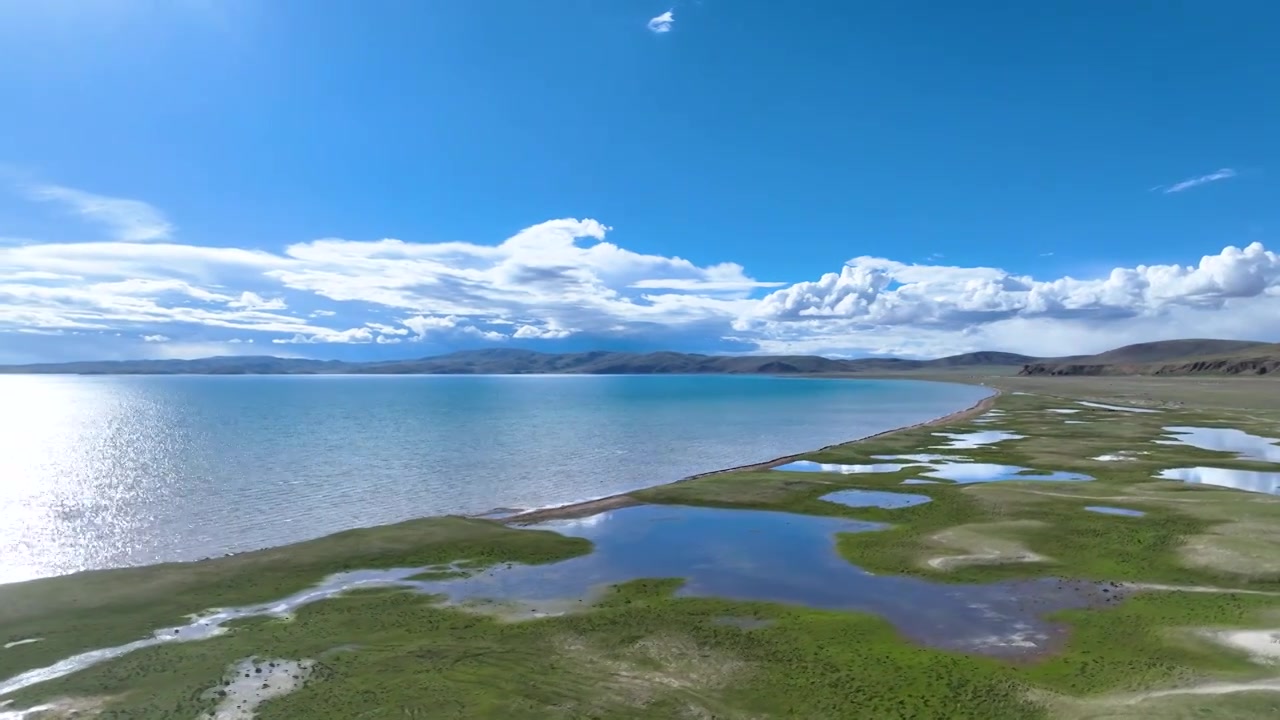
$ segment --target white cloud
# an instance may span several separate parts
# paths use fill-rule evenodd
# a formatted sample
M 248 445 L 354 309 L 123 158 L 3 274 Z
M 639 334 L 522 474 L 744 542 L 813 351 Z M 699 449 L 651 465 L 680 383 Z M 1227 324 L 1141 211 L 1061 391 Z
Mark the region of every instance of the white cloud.
M 556 327 L 555 325 L 550 324 L 539 327 L 526 324 L 517 328 L 512 337 L 518 339 L 561 339 L 566 338 L 572 335 L 574 331 L 570 329 Z
M 1108 277 L 1082 281 L 1069 277 L 1043 281 L 997 269 L 912 265 L 875 257 L 857 257 L 838 273 L 829 273 L 816 281 L 799 283 L 765 296 L 757 305 L 750 318 L 779 322 L 827 318 L 856 321 L 870 325 L 915 325 L 957 329 L 1016 316 L 1101 320 L 1158 313 L 1171 306 L 1220 309 L 1230 298 L 1254 297 L 1280 282 L 1280 257 L 1255 242 L 1244 249 L 1229 246 L 1217 255 L 1203 257 L 1197 266 L 1161 265 L 1114 269 Z
M 403 325 L 414 332 L 419 337 L 423 337 L 432 332 L 457 328 L 458 318 L 451 316 L 441 317 L 413 316 L 402 321 Z
M 170 237 L 174 228 L 161 212 L 147 203 L 135 200 L 108 197 L 57 185 L 41 184 L 28 187 L 28 193 L 33 199 L 59 203 L 84 218 L 102 224 L 111 232 L 114 239 L 129 242 L 164 240 Z
M 285 301 L 279 298 L 266 299 L 256 293 L 249 291 L 243 291 L 238 299 L 228 301 L 227 306 L 233 308 L 240 308 L 252 310 L 278 310 L 287 308 Z
M 167 336 L 159 334 L 154 334 L 152 335 L 146 335 L 142 336 L 143 342 L 156 343 L 168 342 L 172 339 Z
M 424 342 L 441 349 L 484 342 L 627 338 L 670 345 L 834 354 L 888 353 L 931 356 L 986 348 L 1044 354 L 1083 353 L 1130 342 L 1190 335 L 1255 338 L 1280 337 L 1280 257 L 1256 243 L 1240 248 L 1230 246 L 1191 265 L 1157 265 L 1117 268 L 1099 278 L 1035 277 L 992 267 L 969 267 L 861 256 L 814 280 L 790 283 L 756 279 L 733 261 L 699 265 L 684 258 L 633 252 L 607 241 L 610 229 L 596 220 L 565 218 L 531 226 L 496 244 L 327 239 L 292 244 L 277 252 L 159 242 L 39 243 L 0 247 L 0 330 L 63 342 L 58 334 L 164 336 L 172 341 L 146 345 L 247 344 L 257 338 L 277 346 Z M 314 306 L 320 300 L 334 307 L 301 317 L 286 308 Z
M 673 10 L 669 10 L 649 20 L 646 27 L 651 31 L 659 34 L 668 32 L 672 29 L 674 22 Z
M 1223 168 L 1213 172 L 1197 177 L 1186 179 L 1169 186 L 1158 186 L 1152 190 L 1158 189 L 1162 190 L 1165 194 L 1181 192 L 1190 189 L 1209 183 L 1236 177 L 1238 173 L 1234 170 L 1230 168 Z
M 370 343 L 375 341 L 375 333 L 368 327 L 359 327 L 339 331 L 325 328 L 316 328 L 316 332 L 309 334 L 298 333 L 288 338 L 275 338 L 271 341 L 276 344 L 314 344 L 318 343 L 357 344 Z
M 409 329 L 403 327 L 399 327 L 373 322 L 367 322 L 366 327 L 385 335 L 401 336 L 409 334 Z

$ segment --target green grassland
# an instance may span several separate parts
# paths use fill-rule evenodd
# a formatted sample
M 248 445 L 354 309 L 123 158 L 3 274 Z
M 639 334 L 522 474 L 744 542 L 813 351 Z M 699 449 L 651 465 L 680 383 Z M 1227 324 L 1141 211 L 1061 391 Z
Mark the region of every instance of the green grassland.
M 1185 391 L 1171 407 L 1158 382 L 1134 390 L 1109 396 L 1101 381 L 1055 385 L 1056 394 L 1163 408 L 1161 413 L 1139 414 L 1084 408 L 1050 395 L 1003 394 L 990 424 L 968 418 L 827 449 L 807 459 L 836 463 L 870 463 L 874 455 L 938 452 L 985 462 L 1090 474 L 1094 481 L 899 485 L 926 467 L 881 475 L 755 471 L 719 473 L 632 494 L 641 502 L 766 509 L 884 522 L 887 529 L 837 536 L 837 549 L 849 561 L 878 574 L 907 574 L 947 583 L 1051 576 L 1231 591 L 1144 590 L 1104 609 L 1059 612 L 1072 629 L 1063 651 L 1016 662 L 916 646 L 876 615 L 674 595 L 679 578 L 636 579 L 583 611 L 533 619 L 442 605 L 437 598 L 396 590 L 364 590 L 305 606 L 289 619 L 250 619 L 209 640 L 155 646 L 0 698 L 18 709 L 53 702 L 49 717 L 156 718 L 196 718 L 215 711 L 228 668 L 247 658 L 315 661 L 299 688 L 257 706 L 260 718 L 1068 718 L 1262 718 L 1280 715 L 1280 665 L 1210 640 L 1204 630 L 1280 628 L 1280 498 L 1151 479 L 1159 469 L 1197 465 L 1262 470 L 1269 466 L 1189 447 L 1153 444 L 1166 424 L 1232 427 L 1274 437 L 1280 413 L 1265 403 L 1214 402 L 1211 387 L 1193 405 Z M 196 563 L 96 572 L 0 587 L 0 643 L 41 637 L 42 641 L 0 650 L 0 680 L 83 651 L 129 642 L 207 608 L 270 601 L 307 587 L 329 573 L 350 569 L 435 566 L 462 560 L 470 570 L 504 562 L 549 563 L 591 551 L 588 541 L 486 520 L 436 518 L 345 533 L 297 545 Z M 896 489 L 930 496 L 932 502 L 900 509 L 852 508 L 819 499 L 845 488 Z M 946 441 L 932 433 L 1007 430 L 1027 437 L 973 450 L 930 450 Z M 1213 683 L 1244 684 L 1241 691 L 1146 695 Z M 1143 517 L 1116 517 L 1084 511 L 1086 505 L 1111 505 L 1144 511 Z M 1122 451 L 1146 452 L 1118 462 L 1090 459 Z M 1049 413 L 1049 408 L 1080 408 L 1076 414 Z M 428 570 L 432 578 L 459 571 Z

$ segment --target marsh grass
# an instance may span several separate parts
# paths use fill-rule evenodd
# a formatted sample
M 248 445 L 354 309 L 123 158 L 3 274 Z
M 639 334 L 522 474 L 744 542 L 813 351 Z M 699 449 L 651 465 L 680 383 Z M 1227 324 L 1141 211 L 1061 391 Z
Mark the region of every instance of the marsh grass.
M 590 552 L 590 542 L 545 531 L 519 530 L 491 521 L 441 517 L 346 532 L 298 544 L 205 561 L 99 571 L 0 586 L 0 638 L 42 637 L 44 641 L 0 652 L 0 677 L 8 677 L 90 649 L 119 645 L 148 636 L 156 629 L 184 623 L 189 614 L 216 607 L 231 607 L 279 599 L 310 586 L 330 574 L 344 570 L 441 565 L 463 558 L 483 566 L 503 561 L 544 563 Z

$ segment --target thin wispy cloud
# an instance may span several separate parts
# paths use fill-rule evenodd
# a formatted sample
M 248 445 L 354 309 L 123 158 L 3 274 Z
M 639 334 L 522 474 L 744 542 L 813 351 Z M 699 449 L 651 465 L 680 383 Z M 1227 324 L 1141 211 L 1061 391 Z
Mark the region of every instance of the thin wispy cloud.
M 649 20 L 646 27 L 652 32 L 660 34 L 669 32 L 672 29 L 674 22 L 673 10 L 669 10 Z
M 1164 194 L 1177 193 L 1203 185 L 1214 182 L 1229 179 L 1237 176 L 1237 172 L 1233 169 L 1229 168 L 1223 168 L 1208 174 L 1184 180 L 1169 186 L 1155 186 L 1152 190 L 1161 190 Z
M 142 201 L 98 195 L 69 187 L 47 184 L 27 186 L 27 194 L 34 200 L 57 203 L 88 220 L 102 225 L 110 232 L 113 239 L 125 242 L 140 242 L 166 240 L 171 237 L 174 227 L 158 209 Z

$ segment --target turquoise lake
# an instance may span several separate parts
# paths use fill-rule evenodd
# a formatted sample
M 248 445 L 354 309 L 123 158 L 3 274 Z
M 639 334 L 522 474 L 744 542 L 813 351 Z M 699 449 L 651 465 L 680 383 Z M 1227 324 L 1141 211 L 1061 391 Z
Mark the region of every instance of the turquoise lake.
M 988 393 L 981 387 L 909 381 L 800 379 L 733 376 L 3 376 L 0 387 L 0 583 L 84 570 L 206 557 L 298 541 L 342 530 L 443 513 L 477 514 L 500 508 L 534 508 L 575 502 L 668 482 L 695 473 L 766 460 L 930 419 L 969 406 Z

